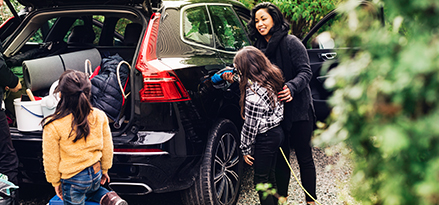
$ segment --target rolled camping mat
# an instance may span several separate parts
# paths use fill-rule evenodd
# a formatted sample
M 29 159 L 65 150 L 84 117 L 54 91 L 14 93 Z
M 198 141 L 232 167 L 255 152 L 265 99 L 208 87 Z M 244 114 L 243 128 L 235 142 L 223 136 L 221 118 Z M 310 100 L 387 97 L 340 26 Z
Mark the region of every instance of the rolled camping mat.
M 23 74 L 24 80 L 26 87 L 34 91 L 42 89 L 46 89 L 50 87 L 54 81 L 58 80 L 61 75 L 64 71 L 64 67 L 60 57 L 58 56 L 50 56 L 52 57 L 47 57 L 36 59 L 25 61 L 23 63 Z
M 70 69 L 85 72 L 85 60 L 90 60 L 91 62 L 92 67 L 92 71 L 94 71 L 94 69 L 100 65 L 101 61 L 101 56 L 99 52 L 96 48 L 92 48 L 94 49 L 89 49 L 81 51 L 73 52 L 65 54 L 60 55 L 64 63 L 66 71 L 68 69 Z
M 53 82 L 59 79 L 61 75 L 65 70 L 70 69 L 85 72 L 85 60 L 90 60 L 92 67 L 92 71 L 101 64 L 101 55 L 97 49 L 93 48 L 94 49 L 89 49 L 55 56 L 47 57 L 25 61 L 23 63 L 23 73 L 24 81 L 26 86 L 33 91 L 50 88 Z

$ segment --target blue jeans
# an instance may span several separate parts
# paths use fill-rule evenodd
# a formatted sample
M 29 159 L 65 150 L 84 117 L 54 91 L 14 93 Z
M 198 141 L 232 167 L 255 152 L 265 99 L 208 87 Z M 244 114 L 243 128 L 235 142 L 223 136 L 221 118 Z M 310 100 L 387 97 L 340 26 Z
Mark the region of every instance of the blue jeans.
M 108 190 L 103 187 L 101 187 L 100 183 L 102 175 L 102 170 L 100 170 L 95 174 L 92 166 L 85 169 L 79 173 L 72 177 L 68 179 L 61 179 L 62 187 L 62 192 L 64 205 L 84 205 L 86 200 L 89 201 L 94 201 L 99 203 L 101 199 L 105 194 L 109 192 Z

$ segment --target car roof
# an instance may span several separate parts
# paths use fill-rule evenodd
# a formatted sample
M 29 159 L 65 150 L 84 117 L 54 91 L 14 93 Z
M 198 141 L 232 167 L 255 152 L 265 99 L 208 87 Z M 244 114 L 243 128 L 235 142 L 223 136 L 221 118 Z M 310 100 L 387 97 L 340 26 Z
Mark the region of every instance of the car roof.
M 58 6 L 62 6 L 83 5 L 135 5 L 142 4 L 145 2 L 147 4 L 151 2 L 151 0 L 73 0 L 75 1 L 69 0 L 18 0 L 19 3 L 25 6 L 27 6 L 35 8 L 46 8 Z
M 235 6 L 245 7 L 242 3 L 236 0 L 164 0 L 163 3 L 167 8 L 180 8 L 187 5 L 199 3 L 210 3 L 214 4 L 216 3 L 231 4 Z
M 60 6 L 85 5 L 139 5 L 141 4 L 146 5 L 150 4 L 161 5 L 157 3 L 163 0 L 73 0 L 75 1 L 69 0 L 18 0 L 19 3 L 25 6 L 36 8 L 47 8 Z M 169 7 L 179 7 L 190 4 L 199 3 L 222 3 L 231 4 L 239 6 L 244 7 L 244 5 L 238 1 L 234 0 L 165 0 L 164 3 L 167 2 L 166 5 Z

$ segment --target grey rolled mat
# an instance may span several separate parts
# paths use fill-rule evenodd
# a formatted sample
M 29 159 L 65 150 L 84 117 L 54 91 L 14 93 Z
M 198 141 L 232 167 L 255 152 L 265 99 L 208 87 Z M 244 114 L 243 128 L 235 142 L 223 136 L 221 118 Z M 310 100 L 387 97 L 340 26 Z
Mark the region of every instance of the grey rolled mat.
M 57 80 L 64 71 L 64 67 L 62 62 L 59 56 L 53 56 L 31 60 L 25 61 L 23 63 L 23 75 L 26 86 L 33 91 L 48 88 L 52 85 L 53 82 Z
M 63 61 L 64 61 L 65 69 L 71 69 L 80 71 L 85 72 L 85 61 L 86 59 L 90 60 L 91 64 L 91 66 L 93 72 L 95 68 L 100 65 L 101 61 L 101 56 L 98 50 L 94 48 L 92 49 L 84 50 L 60 55 Z
M 86 50 L 68 53 L 60 55 L 35 59 L 26 61 L 23 62 L 23 75 L 26 86 L 33 91 L 50 88 L 53 82 L 59 79 L 62 73 L 67 69 L 71 69 L 80 71 L 85 72 L 85 60 L 90 60 L 92 72 L 96 67 L 100 65 L 101 61 L 101 57 L 99 52 L 96 48 Z

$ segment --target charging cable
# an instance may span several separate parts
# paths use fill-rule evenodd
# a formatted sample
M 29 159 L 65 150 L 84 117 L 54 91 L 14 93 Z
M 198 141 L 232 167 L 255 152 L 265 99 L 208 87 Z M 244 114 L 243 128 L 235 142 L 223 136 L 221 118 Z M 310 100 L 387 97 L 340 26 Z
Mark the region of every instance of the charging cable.
M 289 162 L 289 161 L 285 155 L 281 147 L 279 147 L 280 150 L 284 158 L 290 169 L 290 170 L 297 182 L 305 193 L 314 201 L 318 204 L 321 205 L 322 205 L 322 204 L 312 197 L 306 190 L 299 181 L 292 168 Z

